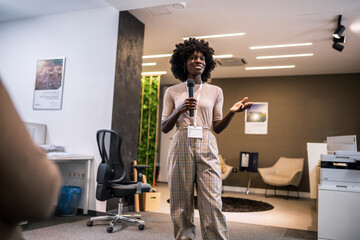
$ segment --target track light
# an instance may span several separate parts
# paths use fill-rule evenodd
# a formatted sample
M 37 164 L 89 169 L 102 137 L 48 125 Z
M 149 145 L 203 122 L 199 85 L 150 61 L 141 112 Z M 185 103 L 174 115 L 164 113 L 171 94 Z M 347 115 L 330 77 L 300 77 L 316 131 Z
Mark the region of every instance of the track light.
M 337 38 L 333 37 L 333 42 L 340 43 L 345 43 L 346 39 L 346 36 L 340 36 L 340 38 Z
M 342 52 L 341 51 L 343 50 L 344 46 L 338 43 L 334 42 L 332 46 L 332 47 L 338 51 Z
M 342 15 L 338 15 L 338 22 L 337 27 L 334 33 L 333 34 L 333 43 L 332 47 L 336 50 L 341 52 L 344 48 L 344 46 L 338 43 L 345 43 L 346 37 L 347 36 L 341 36 L 345 30 L 345 27 L 342 25 L 341 24 Z
M 337 27 L 334 33 L 333 32 L 333 37 L 338 38 L 340 38 L 342 34 L 345 30 L 345 27 L 342 25 L 341 24 L 342 15 L 338 15 L 338 22 Z
M 338 25 L 338 26 L 334 33 L 333 32 L 333 37 L 336 38 L 340 38 L 342 33 L 344 32 L 345 28 L 343 25 Z

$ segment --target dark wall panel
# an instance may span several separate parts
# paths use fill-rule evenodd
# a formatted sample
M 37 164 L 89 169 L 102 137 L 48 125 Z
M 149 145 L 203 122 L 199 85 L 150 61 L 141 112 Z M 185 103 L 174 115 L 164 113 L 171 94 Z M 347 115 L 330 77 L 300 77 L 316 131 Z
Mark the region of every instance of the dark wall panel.
M 214 79 L 213 83 L 221 87 L 224 93 L 224 115 L 233 104 L 247 95 L 252 102 L 269 102 L 268 135 L 252 135 L 244 134 L 244 128 L 245 120 L 244 113 L 239 113 L 235 116 L 227 129 L 217 136 L 220 153 L 224 156 L 229 164 L 238 168 L 240 151 L 259 152 L 259 167 L 270 167 L 282 156 L 289 157 L 301 157 L 305 159 L 303 177 L 299 187 L 300 191 L 309 192 L 309 181 L 306 142 L 324 142 L 327 136 L 348 135 L 357 135 L 358 145 L 360 140 L 360 74 L 342 74 L 340 75 L 324 75 L 302 76 L 225 79 Z M 231 173 L 224 185 L 246 187 L 249 175 L 245 173 Z M 251 187 L 258 188 L 266 188 L 259 174 L 253 174 Z
M 144 24 L 127 11 L 122 11 L 119 16 L 119 23 L 118 38 L 116 60 L 115 83 L 114 90 L 113 111 L 112 120 L 112 129 L 120 133 L 122 137 L 122 156 L 128 173 L 131 174 L 130 163 L 137 158 L 137 152 L 140 98 L 142 61 L 144 37 Z M 112 209 L 113 207 L 108 206 L 107 209 Z M 115 202 L 115 208 L 117 207 Z

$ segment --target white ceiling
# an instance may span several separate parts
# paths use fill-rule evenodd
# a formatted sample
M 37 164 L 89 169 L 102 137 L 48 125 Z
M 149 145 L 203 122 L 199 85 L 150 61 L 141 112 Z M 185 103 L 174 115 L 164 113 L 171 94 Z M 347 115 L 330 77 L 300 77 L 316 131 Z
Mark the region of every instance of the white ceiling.
M 183 42 L 182 37 L 228 33 L 245 32 L 244 36 L 208 39 L 216 54 L 232 54 L 236 57 L 241 57 L 246 59 L 248 67 L 286 65 L 295 65 L 295 68 L 289 69 L 246 71 L 245 66 L 233 67 L 217 67 L 212 74 L 212 78 L 302 75 L 348 73 L 360 73 L 360 0 L 253 0 L 249 1 L 239 0 L 187 0 L 185 9 L 180 10 L 172 8 L 171 3 L 178 2 L 173 0 L 109 0 L 105 1 L 99 0 L 0 0 L 0 22 L 22 18 L 111 5 L 118 10 L 128 10 L 145 24 L 145 32 L 144 55 L 172 53 L 176 43 Z M 166 71 L 169 73 L 162 77 L 162 84 L 178 82 L 172 77 L 168 58 L 159 58 L 157 59 L 144 59 L 144 62 L 157 62 L 156 66 L 143 67 L 143 71 Z M 338 14 L 342 14 L 342 23 L 346 28 L 344 34 L 347 38 L 344 49 L 341 53 L 332 48 L 332 35 L 337 25 L 337 18 Z M 311 46 L 286 48 L 250 50 L 249 46 L 256 46 L 295 43 L 302 43 L 311 41 Z M 265 59 L 256 59 L 256 56 L 291 54 L 299 53 L 313 53 L 314 56 L 295 58 Z M 163 10 L 169 14 L 153 15 L 150 10 Z M 159 6 L 154 9 L 150 6 Z M 139 7 L 149 7 L 149 9 Z
M 94 8 L 109 6 L 104 0 L 0 0 L 0 23 L 6 21 L 16 20 L 33 17 L 55 14 L 72 11 Z

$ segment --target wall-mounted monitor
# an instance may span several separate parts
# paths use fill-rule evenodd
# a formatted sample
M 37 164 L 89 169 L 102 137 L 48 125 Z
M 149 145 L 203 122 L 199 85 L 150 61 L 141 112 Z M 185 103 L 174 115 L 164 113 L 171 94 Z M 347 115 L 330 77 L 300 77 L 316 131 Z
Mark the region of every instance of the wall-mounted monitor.
M 25 125 L 31 137 L 35 144 L 39 145 L 43 145 L 46 144 L 46 132 L 47 126 L 46 124 L 32 123 L 28 122 L 24 122 Z

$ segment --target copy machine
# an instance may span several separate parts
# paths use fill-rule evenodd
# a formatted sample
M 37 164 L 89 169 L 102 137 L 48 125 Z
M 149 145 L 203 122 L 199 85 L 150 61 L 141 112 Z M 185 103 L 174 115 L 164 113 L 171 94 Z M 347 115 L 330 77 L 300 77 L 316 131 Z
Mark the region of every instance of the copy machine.
M 360 152 L 337 151 L 332 155 L 321 154 L 320 185 L 318 189 L 318 239 L 335 240 L 355 240 L 359 239 L 360 233 L 360 229 L 359 225 L 360 221 L 360 208 L 358 207 L 360 202 Z
M 360 190 L 360 152 L 337 151 L 332 155 L 321 154 L 321 158 L 320 181 L 321 187 L 328 188 L 334 188 Z

